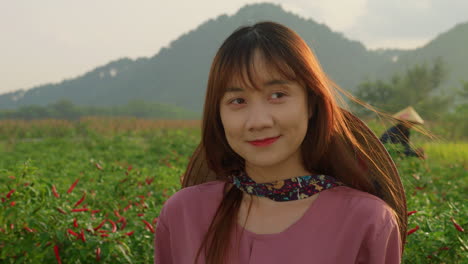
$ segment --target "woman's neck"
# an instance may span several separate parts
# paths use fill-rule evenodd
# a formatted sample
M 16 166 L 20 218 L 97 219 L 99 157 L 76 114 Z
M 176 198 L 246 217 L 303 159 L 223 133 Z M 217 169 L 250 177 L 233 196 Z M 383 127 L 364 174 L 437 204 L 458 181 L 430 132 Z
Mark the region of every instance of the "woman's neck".
M 306 175 L 311 175 L 312 172 L 307 171 L 304 167 L 300 162 L 291 162 L 287 163 L 282 163 L 275 166 L 262 167 L 250 165 L 247 162 L 245 170 L 248 176 L 256 182 L 259 183 L 266 183 L 273 182 L 279 180 L 283 180 Z

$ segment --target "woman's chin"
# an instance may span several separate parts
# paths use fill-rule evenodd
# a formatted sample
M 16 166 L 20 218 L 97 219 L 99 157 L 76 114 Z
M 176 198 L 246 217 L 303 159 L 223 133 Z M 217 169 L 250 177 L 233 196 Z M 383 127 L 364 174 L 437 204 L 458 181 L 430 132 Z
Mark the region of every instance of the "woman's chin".
M 252 168 L 263 168 L 261 169 L 273 168 L 281 164 L 280 159 L 279 159 L 275 157 L 268 156 L 266 157 L 257 157 L 250 159 L 245 159 L 247 167 Z

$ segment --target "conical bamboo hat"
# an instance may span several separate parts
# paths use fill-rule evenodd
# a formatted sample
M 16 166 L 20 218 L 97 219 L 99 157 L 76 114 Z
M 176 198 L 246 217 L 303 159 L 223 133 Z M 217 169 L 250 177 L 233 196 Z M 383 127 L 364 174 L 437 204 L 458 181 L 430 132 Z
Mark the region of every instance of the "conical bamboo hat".
M 400 120 L 404 120 L 409 121 L 414 123 L 423 124 L 424 122 L 424 121 L 414 109 L 414 108 L 410 106 L 406 108 L 393 115 L 393 117 Z

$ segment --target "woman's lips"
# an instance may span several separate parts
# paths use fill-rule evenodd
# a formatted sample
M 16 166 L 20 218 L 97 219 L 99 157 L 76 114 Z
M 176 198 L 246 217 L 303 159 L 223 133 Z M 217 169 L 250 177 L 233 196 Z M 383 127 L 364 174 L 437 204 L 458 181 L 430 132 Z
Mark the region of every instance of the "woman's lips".
M 277 137 L 262 139 L 264 140 L 248 141 L 248 142 L 253 145 L 256 146 L 266 146 L 271 144 L 275 142 L 280 136 L 277 136 Z

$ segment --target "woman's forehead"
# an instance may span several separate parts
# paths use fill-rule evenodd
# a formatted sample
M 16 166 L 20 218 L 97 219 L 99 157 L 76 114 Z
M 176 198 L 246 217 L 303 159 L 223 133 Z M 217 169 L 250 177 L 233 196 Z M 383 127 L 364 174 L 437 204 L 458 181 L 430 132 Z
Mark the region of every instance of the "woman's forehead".
M 267 63 L 264 61 L 255 61 L 251 65 L 245 66 L 239 69 L 234 69 L 231 71 L 231 76 L 228 77 L 226 88 L 231 87 L 254 88 L 261 88 L 266 84 L 270 83 L 274 81 L 293 81 L 295 77 L 291 69 L 284 69 L 281 71 L 278 66 L 273 63 Z

